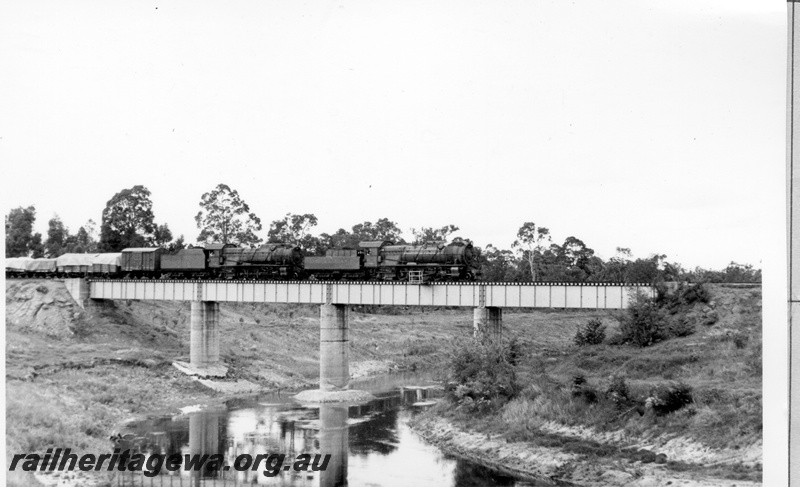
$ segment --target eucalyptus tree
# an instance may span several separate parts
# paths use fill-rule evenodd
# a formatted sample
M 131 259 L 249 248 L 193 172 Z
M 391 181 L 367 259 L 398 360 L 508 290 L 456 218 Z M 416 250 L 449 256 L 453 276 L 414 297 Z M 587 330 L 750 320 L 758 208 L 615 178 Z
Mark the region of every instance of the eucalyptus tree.
M 199 205 L 201 209 L 195 217 L 197 227 L 201 230 L 197 238 L 198 243 L 213 243 L 234 244 L 242 246 L 256 246 L 263 240 L 255 234 L 262 229 L 261 220 L 252 212 L 247 204 L 240 196 L 237 191 L 224 184 L 219 184 L 215 189 L 202 195 Z
M 137 185 L 131 188 L 122 190 L 114 195 L 107 203 L 102 215 L 101 230 L 99 246 L 100 250 L 108 252 L 115 252 L 130 247 L 145 247 L 153 244 L 157 226 L 154 222 L 154 217 L 152 209 L 151 193 L 145 186 Z

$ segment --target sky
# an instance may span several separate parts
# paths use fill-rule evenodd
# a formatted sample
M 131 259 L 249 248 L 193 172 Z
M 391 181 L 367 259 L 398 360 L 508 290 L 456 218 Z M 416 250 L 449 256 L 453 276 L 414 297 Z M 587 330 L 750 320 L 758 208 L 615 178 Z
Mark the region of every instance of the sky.
M 761 267 L 765 239 L 780 238 L 767 217 L 785 206 L 786 66 L 786 7 L 784 2 L 681 0 L 667 2 L 617 1 L 339 1 L 325 2 L 93 1 L 34 1 L 5 3 L 0 21 L 0 158 L 2 162 L 4 211 L 33 204 L 37 210 L 36 230 L 46 234 L 48 220 L 57 214 L 73 232 L 90 218 L 99 223 L 106 203 L 118 190 L 144 184 L 152 193 L 154 219 L 194 242 L 200 196 L 222 182 L 234 188 L 266 225 L 288 213 L 313 213 L 320 219 L 314 233 L 331 232 L 365 221 L 390 218 L 410 236 L 411 227 L 455 225 L 479 246 L 510 247 L 520 226 L 528 220 L 549 228 L 557 244 L 575 235 L 605 259 L 614 256 L 616 247 L 629 247 L 636 258 L 658 253 L 687 267 L 724 268 L 731 260 Z

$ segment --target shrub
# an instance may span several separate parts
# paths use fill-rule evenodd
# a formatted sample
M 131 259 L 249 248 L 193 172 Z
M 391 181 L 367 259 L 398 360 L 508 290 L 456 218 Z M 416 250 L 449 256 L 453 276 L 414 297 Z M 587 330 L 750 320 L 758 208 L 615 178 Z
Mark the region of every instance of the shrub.
M 630 406 L 634 401 L 630 389 L 624 377 L 619 375 L 616 375 L 611 377 L 610 383 L 606 389 L 605 396 L 614 403 L 618 410 Z
M 448 380 L 450 384 L 449 391 L 460 409 L 483 412 L 500 407 L 509 400 L 516 396 L 519 391 L 515 368 L 508 360 L 508 347 L 504 347 L 493 344 L 483 344 L 473 339 L 459 344 L 451 355 Z
M 708 303 L 711 297 L 707 287 L 704 283 L 691 284 L 685 283 L 681 283 L 675 290 L 671 290 L 664 284 L 657 285 L 655 302 L 660 307 L 676 312 L 679 307 L 690 306 L 696 302 Z
M 574 340 L 575 344 L 579 346 L 592 345 L 601 344 L 604 340 L 606 335 L 605 334 L 606 326 L 602 324 L 601 320 L 593 317 L 584 327 L 578 326 Z
M 624 343 L 632 343 L 641 347 L 649 346 L 665 337 L 665 320 L 654 300 L 650 298 L 641 291 L 637 291 L 630 301 L 626 314 L 623 318 L 620 325 L 620 332 Z
M 665 386 L 660 386 L 651 392 L 646 401 L 646 407 L 651 407 L 656 415 L 661 416 L 674 412 L 693 402 L 692 387 L 685 384 L 682 383 Z
M 682 337 L 690 335 L 695 332 L 695 328 L 693 323 L 688 319 L 684 317 L 678 317 L 677 319 L 673 319 L 668 327 L 669 331 L 669 335 L 673 337 Z
M 596 403 L 598 399 L 597 391 L 587 383 L 585 377 L 581 374 L 580 374 L 573 377 L 573 381 L 571 391 L 573 398 L 578 398 L 584 400 L 586 403 L 591 404 Z
M 510 364 L 515 366 L 519 364 L 523 356 L 522 344 L 518 339 L 518 337 L 514 337 L 504 349 L 506 355 L 506 359 Z
M 692 286 L 681 286 L 679 293 L 681 301 L 686 304 L 690 305 L 696 302 L 708 303 L 710 300 L 710 294 L 706 286 L 702 282 Z
M 622 345 L 626 343 L 626 340 L 624 336 L 620 333 L 616 333 L 612 335 L 611 335 L 606 342 L 609 345 Z

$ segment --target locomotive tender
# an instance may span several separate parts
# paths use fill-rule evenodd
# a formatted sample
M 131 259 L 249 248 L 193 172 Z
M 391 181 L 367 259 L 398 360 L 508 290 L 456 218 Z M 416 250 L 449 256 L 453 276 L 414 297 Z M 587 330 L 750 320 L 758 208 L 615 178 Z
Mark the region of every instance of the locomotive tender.
M 6 277 L 71 277 L 84 276 L 101 278 L 165 279 L 323 280 L 373 280 L 417 282 L 444 281 L 472 281 L 479 274 L 478 253 L 470 243 L 427 242 L 421 245 L 395 245 L 390 241 L 361 241 L 356 249 L 329 249 L 324 256 L 304 256 L 299 247 L 283 243 L 267 243 L 256 249 L 241 248 L 230 244 L 211 244 L 183 249 L 171 254 L 160 248 L 129 248 L 115 254 L 67 254 L 56 259 L 6 259 Z

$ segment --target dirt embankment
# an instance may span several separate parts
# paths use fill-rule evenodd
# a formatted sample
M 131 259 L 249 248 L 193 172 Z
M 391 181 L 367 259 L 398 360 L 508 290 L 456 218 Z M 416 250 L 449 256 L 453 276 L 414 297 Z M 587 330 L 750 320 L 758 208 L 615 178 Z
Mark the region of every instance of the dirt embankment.
M 26 380 L 64 370 L 90 369 L 106 365 L 149 367 L 166 366 L 177 360 L 189 361 L 189 302 L 106 301 L 100 306 L 80 309 L 60 282 L 52 280 L 9 280 L 6 288 L 7 379 Z M 298 305 L 222 304 L 220 320 L 220 356 L 229 371 L 229 379 L 248 379 L 262 388 L 291 390 L 312 387 L 317 383 L 319 370 L 319 307 Z M 414 317 L 400 316 L 378 316 L 353 313 L 351 320 L 351 376 L 355 378 L 428 365 L 433 359 L 436 341 L 446 341 L 451 328 L 439 330 Z M 393 332 L 394 326 L 411 324 L 409 331 L 399 336 Z
M 6 286 L 6 326 L 14 331 L 38 333 L 52 337 L 72 337 L 83 314 L 64 287 L 51 281 L 9 280 Z

